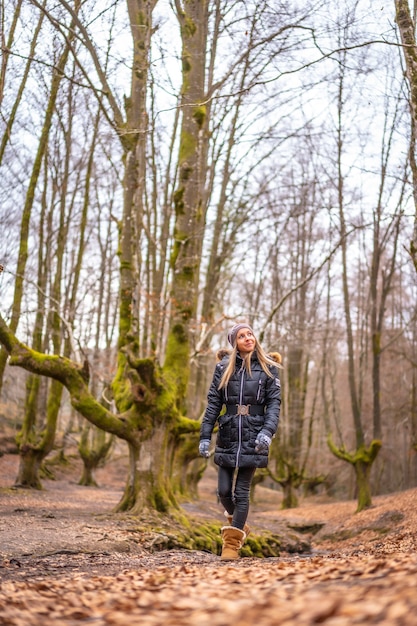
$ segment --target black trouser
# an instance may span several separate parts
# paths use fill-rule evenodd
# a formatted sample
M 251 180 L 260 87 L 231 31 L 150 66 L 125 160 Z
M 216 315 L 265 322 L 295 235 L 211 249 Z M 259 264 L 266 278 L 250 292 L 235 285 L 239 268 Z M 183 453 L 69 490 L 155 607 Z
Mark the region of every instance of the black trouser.
M 221 502 L 228 514 L 233 516 L 232 526 L 243 530 L 249 511 L 249 502 L 251 482 L 256 468 L 251 467 L 247 468 L 237 468 L 236 480 L 233 488 L 234 477 L 236 469 L 231 467 L 218 467 L 218 496 Z

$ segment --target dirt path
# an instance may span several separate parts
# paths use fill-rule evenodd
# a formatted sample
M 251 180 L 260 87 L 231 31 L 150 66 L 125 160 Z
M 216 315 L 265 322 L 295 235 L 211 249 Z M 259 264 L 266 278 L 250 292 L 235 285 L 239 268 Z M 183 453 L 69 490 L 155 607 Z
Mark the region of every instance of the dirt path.
M 21 626 L 52 624 L 67 626 L 78 624 L 112 625 L 225 626 L 282 626 L 316 624 L 331 626 L 370 624 L 417 626 L 417 490 L 375 498 L 372 509 L 355 515 L 356 502 L 331 503 L 314 499 L 291 511 L 280 511 L 277 493 L 260 488 L 257 504 L 252 508 L 251 521 L 255 532 L 266 528 L 276 531 L 284 525 L 322 527 L 311 539 L 313 551 L 307 555 L 282 554 L 279 558 L 262 559 L 244 558 L 235 563 L 223 563 L 213 554 L 182 550 L 158 551 L 158 542 L 169 529 L 160 528 L 157 533 L 140 533 L 132 518 L 109 515 L 109 511 L 120 499 L 124 468 L 118 465 L 99 472 L 100 490 L 80 487 L 73 476 L 61 476 L 55 481 L 46 481 L 44 492 L 34 493 L 10 488 L 16 474 L 16 457 L 1 457 L 0 465 L 0 625 Z M 195 517 L 220 516 L 215 500 L 213 476 L 209 474 L 203 486 L 200 502 L 187 505 Z

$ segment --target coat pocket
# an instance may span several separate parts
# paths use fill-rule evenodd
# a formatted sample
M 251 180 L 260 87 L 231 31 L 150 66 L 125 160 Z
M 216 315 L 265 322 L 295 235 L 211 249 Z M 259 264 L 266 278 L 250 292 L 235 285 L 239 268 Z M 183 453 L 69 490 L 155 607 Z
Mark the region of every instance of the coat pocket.
M 230 445 L 232 437 L 232 423 L 234 416 L 228 415 L 221 415 L 218 420 L 219 426 L 217 436 L 216 445 L 222 448 L 226 448 Z
M 256 401 L 259 405 L 265 401 L 266 389 L 266 380 L 265 375 L 261 375 L 258 381 L 258 385 L 256 397 Z
M 248 416 L 247 421 L 249 434 L 249 438 L 250 444 L 254 447 L 257 436 L 262 429 L 264 422 L 264 416 Z

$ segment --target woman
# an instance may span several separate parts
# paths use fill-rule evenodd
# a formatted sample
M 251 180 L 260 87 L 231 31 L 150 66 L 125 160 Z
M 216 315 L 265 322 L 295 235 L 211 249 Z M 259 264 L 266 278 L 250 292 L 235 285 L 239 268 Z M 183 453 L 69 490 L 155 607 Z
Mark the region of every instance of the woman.
M 256 468 L 263 468 L 267 466 L 270 443 L 278 427 L 281 397 L 278 371 L 281 356 L 276 352 L 273 358 L 264 351 L 255 337 L 252 328 L 247 324 L 241 323 L 234 326 L 228 334 L 228 340 L 232 347 L 231 353 L 227 353 L 216 366 L 212 382 L 208 394 L 208 404 L 201 424 L 199 454 L 208 459 L 212 433 L 217 420 L 219 425 L 214 456 L 214 461 L 218 466 L 218 495 L 230 524 L 221 528 L 223 544 L 221 560 L 232 560 L 239 557 L 238 551 L 242 546 L 249 530 L 246 522 L 249 510 L 250 487 Z M 221 412 L 224 405 L 226 412 Z

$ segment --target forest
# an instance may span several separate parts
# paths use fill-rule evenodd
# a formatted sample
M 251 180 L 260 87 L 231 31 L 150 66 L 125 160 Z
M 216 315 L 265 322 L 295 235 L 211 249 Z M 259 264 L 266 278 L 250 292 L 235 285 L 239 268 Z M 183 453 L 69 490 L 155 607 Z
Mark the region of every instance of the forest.
M 283 493 L 283 507 L 294 508 L 304 495 L 323 491 L 340 500 L 356 498 L 359 512 L 372 504 L 372 497 L 417 486 L 417 85 L 416 6 L 408 1 L 336 0 L 245 0 L 1 0 L 0 124 L 0 430 L 2 453 L 10 432 L 20 459 L 16 485 L 40 490 L 48 457 L 62 456 L 74 440 L 84 465 L 82 484 L 94 484 L 95 470 L 121 441 L 129 458 L 129 470 L 118 511 L 175 513 L 182 498 L 195 496 L 208 462 L 198 456 L 199 427 L 218 350 L 227 347 L 227 330 L 236 322 L 250 322 L 264 348 L 282 354 L 282 404 L 279 431 L 272 442 L 270 467 L 257 478 Z

